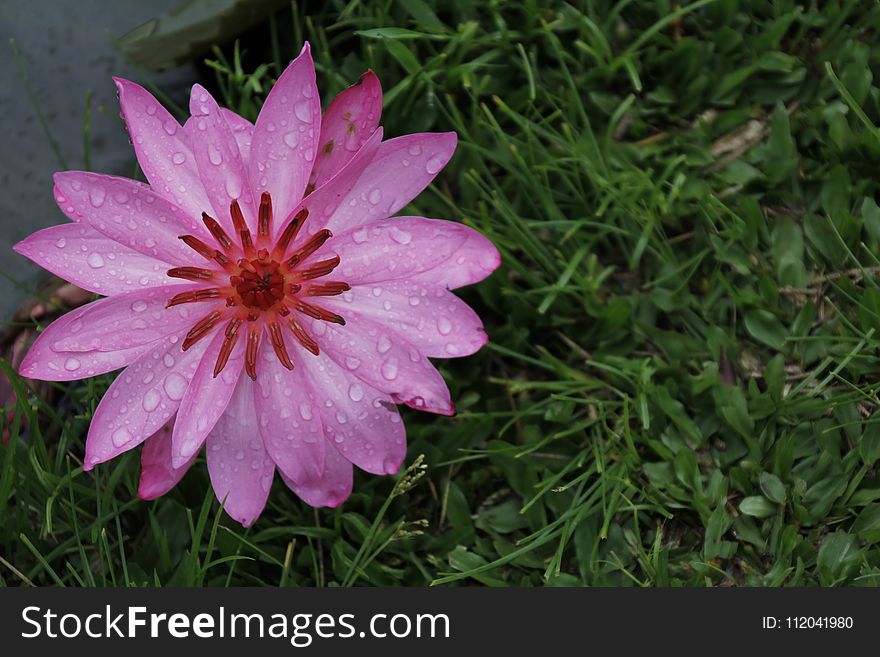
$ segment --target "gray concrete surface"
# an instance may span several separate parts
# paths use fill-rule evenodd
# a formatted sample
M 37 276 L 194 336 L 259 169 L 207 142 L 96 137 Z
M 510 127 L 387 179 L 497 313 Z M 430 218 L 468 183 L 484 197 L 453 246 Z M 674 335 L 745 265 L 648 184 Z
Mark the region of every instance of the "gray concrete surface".
M 93 171 L 130 176 L 133 170 L 134 156 L 118 115 L 119 111 L 111 75 L 137 78 L 111 43 L 106 29 L 118 36 L 176 5 L 178 0 L 0 0 L 0 128 L 0 271 L 33 289 L 47 274 L 12 251 L 10 246 L 35 230 L 67 220 L 52 201 L 52 174 L 62 168 L 42 129 L 21 80 L 9 46 L 10 37 L 16 41 L 38 101 L 70 169 L 83 169 L 83 120 L 87 90 L 92 89 L 91 154 Z M 184 100 L 197 72 L 191 65 L 150 76 L 172 98 Z M 6 323 L 27 293 L 4 277 L 0 279 L 0 322 Z

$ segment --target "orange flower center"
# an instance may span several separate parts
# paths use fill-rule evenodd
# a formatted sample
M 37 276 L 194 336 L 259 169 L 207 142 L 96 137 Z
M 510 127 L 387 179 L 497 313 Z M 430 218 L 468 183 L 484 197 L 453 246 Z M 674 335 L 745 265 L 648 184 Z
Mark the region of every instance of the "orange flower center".
M 287 253 L 308 216 L 307 208 L 301 211 L 290 220 L 275 243 L 271 243 L 272 208 L 270 195 L 263 192 L 259 209 L 257 243 L 255 244 L 237 201 L 231 202 L 230 215 L 241 244 L 235 244 L 216 220 L 204 212 L 201 217 L 219 248 L 214 248 L 193 235 L 183 235 L 180 239 L 215 266 L 211 269 L 187 266 L 168 269 L 168 276 L 206 284 L 206 287 L 177 294 L 168 301 L 166 308 L 187 303 L 225 300 L 225 307 L 218 307 L 198 321 L 187 334 L 182 344 L 184 351 L 211 333 L 220 323 L 225 323 L 225 334 L 214 370 L 215 377 L 223 370 L 241 334 L 242 325 L 246 326 L 245 370 L 252 379 L 256 379 L 257 356 L 265 325 L 275 353 L 284 367 L 294 369 L 285 342 L 285 326 L 300 344 L 316 356 L 320 349 L 298 320 L 300 314 L 314 319 L 345 325 L 345 319 L 303 298 L 335 296 L 351 288 L 347 283 L 339 281 L 317 281 L 333 272 L 340 262 L 337 256 L 309 263 L 309 259 L 333 234 L 327 229 L 320 230 L 306 240 L 292 253 Z

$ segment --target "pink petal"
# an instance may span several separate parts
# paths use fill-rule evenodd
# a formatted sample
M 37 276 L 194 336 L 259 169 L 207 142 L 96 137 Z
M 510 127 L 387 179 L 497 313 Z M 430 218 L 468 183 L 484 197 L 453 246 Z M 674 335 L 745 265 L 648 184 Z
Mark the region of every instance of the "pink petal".
M 321 122 L 321 108 L 309 44 L 306 43 L 301 53 L 286 69 L 278 79 L 263 105 L 256 123 L 251 146 L 250 177 L 256 199 L 265 191 L 270 192 L 276 216 L 285 217 L 301 199 L 307 184 L 316 154 Z
M 132 348 L 151 343 L 188 328 L 217 307 L 217 303 L 183 304 L 166 309 L 167 301 L 177 293 L 200 288 L 196 285 L 184 284 L 149 288 L 112 296 L 90 304 L 85 312 L 80 315 L 81 323 L 67 334 L 59 336 L 51 346 L 52 350 L 69 352 L 114 351 Z
M 319 407 L 325 437 L 344 457 L 362 469 L 375 474 L 392 474 L 397 472 L 406 454 L 406 435 L 404 426 L 394 403 L 389 397 L 363 382 L 356 376 L 330 358 L 313 355 L 300 349 L 300 374 L 307 377 L 315 396 L 325 401 Z
M 344 317 L 352 310 L 387 326 L 414 345 L 426 356 L 444 358 L 467 356 L 479 350 L 488 340 L 479 316 L 465 303 L 443 287 L 423 284 L 412 279 L 400 279 L 371 285 L 358 285 L 342 295 L 325 299 L 322 305 Z
M 345 198 L 374 158 L 382 142 L 383 130 L 380 126 L 373 133 L 359 151 L 330 179 L 300 202 L 285 220 L 274 224 L 276 237 L 282 232 L 292 218 L 303 209 L 307 209 L 309 214 L 298 240 L 300 243 L 325 226 L 326 219 L 332 215 L 341 201 Z M 297 245 L 293 243 L 291 250 L 295 249 Z
M 179 467 L 173 465 L 171 457 L 173 418 L 144 442 L 141 454 L 141 468 L 138 491 L 138 497 L 143 500 L 153 500 L 163 495 L 169 491 L 179 482 L 195 461 L 197 453 Z
M 229 403 L 241 373 L 244 359 L 244 344 L 240 341 L 235 345 L 226 365 L 220 374 L 215 377 L 213 372 L 217 358 L 225 338 L 225 330 L 217 330 L 198 366 L 194 376 L 182 400 L 173 432 L 173 446 L 171 459 L 173 466 L 181 466 L 196 455 L 201 448 L 206 438 L 224 412 Z
M 271 486 L 275 467 L 264 447 L 258 431 L 258 423 L 253 401 L 253 383 L 246 377 L 240 377 L 228 407 L 207 438 L 207 461 L 210 478 L 217 498 L 223 503 L 226 513 L 246 527 L 258 517 L 265 505 Z
M 352 229 L 331 239 L 313 257 L 323 257 L 334 253 L 340 256 L 341 263 L 333 275 L 353 285 L 359 285 L 409 277 L 431 270 L 447 262 L 466 240 L 468 228 L 455 222 L 415 217 L 396 217 L 391 219 L 375 221 Z
M 193 86 L 190 102 L 190 109 L 195 126 L 192 139 L 192 148 L 200 178 L 213 208 L 213 216 L 232 235 L 237 235 L 230 216 L 230 203 L 236 199 L 253 234 L 256 230 L 256 214 L 247 173 L 234 135 L 215 100 L 204 88 L 197 84 Z
M 454 132 L 444 133 L 421 133 L 406 135 L 383 142 L 377 154 L 366 171 L 326 223 L 326 227 L 336 234 L 367 222 L 389 217 L 405 206 L 424 190 L 451 158 L 457 144 L 457 137 Z
M 122 115 L 131 138 L 140 167 L 155 192 L 178 206 L 190 217 L 199 217 L 201 212 L 209 207 L 208 199 L 202 186 L 191 150 L 185 141 L 179 124 L 149 92 L 139 85 L 120 78 L 114 78 L 118 91 Z
M 63 210 L 72 220 L 86 222 L 99 232 L 127 247 L 176 266 L 187 264 L 204 265 L 204 260 L 178 238 L 183 234 L 204 235 L 206 231 L 178 207 L 159 196 L 149 187 L 129 179 L 77 171 L 55 173 L 56 195 L 61 194 L 65 200 Z
M 455 413 L 445 381 L 436 369 L 415 346 L 391 331 L 384 325 L 350 311 L 345 317 L 346 325 L 341 326 L 301 316 L 301 321 L 324 353 L 366 383 L 389 395 L 395 403 L 405 404 L 416 409 L 446 415 Z
M 72 223 L 50 227 L 36 232 L 12 247 L 15 251 L 56 275 L 84 289 L 98 294 L 109 295 L 140 289 L 151 286 L 167 284 L 172 281 L 165 274 L 168 264 L 128 248 L 106 237 L 85 224 Z
M 494 244 L 479 232 L 468 227 L 462 226 L 467 237 L 464 243 L 457 248 L 453 257 L 442 265 L 415 275 L 412 280 L 432 284 L 442 285 L 449 289 L 455 289 L 481 281 L 495 271 L 501 264 L 501 256 Z
M 259 430 L 265 448 L 280 471 L 293 481 L 304 484 L 320 476 L 324 466 L 325 448 L 319 411 L 319 404 L 299 372 L 287 370 L 281 365 L 268 341 L 268 336 L 264 338 L 257 369 L 257 380 L 253 391 L 257 416 L 259 420 Z M 289 346 L 293 340 L 292 335 L 287 335 Z
M 53 322 L 42 332 L 28 351 L 18 370 L 21 375 L 27 378 L 50 381 L 66 381 L 82 379 L 106 373 L 127 366 L 151 349 L 150 344 L 114 352 L 102 352 L 94 351 L 83 353 L 56 352 L 50 346 L 82 325 L 81 317 L 106 299 L 101 299 L 69 312 Z
M 250 160 L 250 152 L 254 129 L 254 124 L 231 110 L 221 107 L 220 112 L 226 121 L 233 134 L 235 140 L 238 145 L 240 154 L 243 161 L 247 167 Z
M 382 109 L 382 91 L 378 78 L 370 69 L 361 76 L 358 82 L 341 92 L 333 101 L 323 114 L 318 153 L 310 179 L 310 184 L 317 188 L 336 174 L 354 155 L 362 146 L 378 126 Z
M 311 506 L 336 508 L 346 500 L 351 493 L 353 484 L 353 471 L 352 464 L 335 450 L 332 446 L 328 444 L 323 472 L 319 478 L 302 485 L 297 484 L 282 474 L 282 479 L 291 490 L 304 501 Z
M 115 379 L 99 403 L 92 420 L 87 437 L 84 470 L 90 470 L 97 464 L 108 460 L 136 446 L 153 434 L 175 414 L 207 345 L 207 340 L 198 342 L 186 352 L 181 351 L 181 336 L 175 335 L 166 338 L 132 364 Z
M 229 127 L 238 146 L 240 155 L 246 168 L 250 160 L 250 151 L 254 128 L 254 124 L 231 110 L 221 107 L 220 112 Z M 197 129 L 194 118 L 190 117 L 183 126 L 183 132 L 186 138 L 186 144 L 191 145 Z

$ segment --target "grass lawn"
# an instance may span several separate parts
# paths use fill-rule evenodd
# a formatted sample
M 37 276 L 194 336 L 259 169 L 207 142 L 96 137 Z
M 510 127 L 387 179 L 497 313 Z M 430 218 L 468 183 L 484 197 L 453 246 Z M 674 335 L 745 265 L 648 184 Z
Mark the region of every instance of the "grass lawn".
M 385 135 L 454 130 L 461 140 L 453 161 L 404 214 L 454 219 L 479 229 L 496 243 L 505 260 L 499 272 L 460 294 L 482 315 L 492 342 L 472 358 L 438 361 L 460 412 L 452 419 L 403 410 L 409 438 L 408 473 L 385 479 L 356 472 L 355 493 L 340 509 L 315 511 L 298 500 L 277 478 L 267 509 L 248 531 L 220 512 L 202 459 L 173 492 L 150 504 L 137 500 L 138 450 L 84 473 L 80 467 L 89 420 L 112 375 L 59 387 L 51 404 L 21 386 L 0 453 L 0 585 L 277 585 L 691 586 L 870 585 L 880 582 L 880 399 L 880 277 L 880 107 L 878 34 L 880 5 L 869 0 L 800 3 L 786 0 L 506 2 L 400 0 L 383 2 L 298 2 L 243 39 L 240 59 L 227 43 L 204 68 L 205 80 L 230 106 L 253 119 L 273 78 L 307 38 L 312 44 L 323 98 L 330 98 L 370 66 L 383 82 Z

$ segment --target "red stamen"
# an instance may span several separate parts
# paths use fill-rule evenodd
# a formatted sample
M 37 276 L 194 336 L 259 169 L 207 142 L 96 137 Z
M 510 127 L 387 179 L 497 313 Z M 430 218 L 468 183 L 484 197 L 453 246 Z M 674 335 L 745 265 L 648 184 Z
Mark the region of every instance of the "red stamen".
M 272 206 L 270 194 L 267 192 L 262 192 L 258 215 L 258 234 L 261 238 L 265 238 L 269 237 L 272 217 Z
M 242 246 L 246 255 L 252 255 L 254 250 L 253 246 L 252 237 L 242 213 L 241 209 L 237 200 L 233 200 L 230 206 L 230 212 L 234 226 L 240 236 Z
M 167 270 L 167 274 L 169 277 L 178 278 L 195 281 L 210 280 L 214 279 L 214 272 L 210 270 L 194 267 L 178 267 Z
M 216 378 L 224 368 L 227 363 L 233 349 L 237 341 L 239 334 L 238 330 L 242 322 L 241 318 L 233 318 L 227 325 L 225 332 L 225 337 L 216 361 L 212 377 Z
M 252 380 L 256 380 L 256 365 L 258 352 L 261 339 L 262 331 L 251 328 L 248 331 L 246 340 L 245 370 Z
M 335 296 L 351 289 L 350 285 L 344 282 L 327 282 L 323 283 L 313 284 L 307 287 L 306 292 L 307 296 Z
M 297 274 L 300 280 L 309 280 L 319 278 L 329 274 L 339 265 L 340 261 L 339 255 L 334 257 L 315 263 L 304 269 L 298 271 Z
M 328 239 L 332 237 L 332 233 L 327 229 L 322 229 L 316 233 L 303 244 L 287 261 L 288 266 L 293 267 L 306 259 L 323 245 Z
M 312 305 L 298 299 L 295 305 L 296 310 L 313 318 L 320 320 L 338 324 L 344 326 L 346 322 L 342 316 L 319 307 Z
M 294 241 L 298 233 L 308 216 L 308 209 L 304 208 L 297 213 L 284 229 L 275 247 L 274 252 L 276 256 L 283 256 L 287 249 L 290 243 Z
M 276 355 L 283 366 L 289 370 L 293 370 L 294 366 L 288 354 L 284 340 L 282 329 L 280 325 L 277 321 L 271 321 L 268 326 L 272 345 Z
M 207 301 L 221 297 L 219 288 L 208 288 L 180 293 L 172 297 L 166 304 L 166 308 L 168 308 L 186 303 Z
M 202 212 L 202 219 L 209 231 L 218 243 L 224 250 L 229 251 L 232 246 L 232 241 L 217 221 L 205 212 Z
M 221 319 L 223 315 L 218 311 L 214 311 L 195 324 L 187 334 L 182 344 L 182 350 L 187 351 L 193 345 L 208 334 Z
M 295 318 L 290 318 L 288 321 L 289 326 L 296 338 L 303 347 L 315 355 L 319 355 L 319 346 L 308 334 L 296 320 Z
M 212 248 L 194 236 L 188 235 L 178 236 L 184 243 L 205 258 L 209 260 L 214 260 L 224 267 L 228 269 L 230 261 L 226 256 L 216 249 Z

